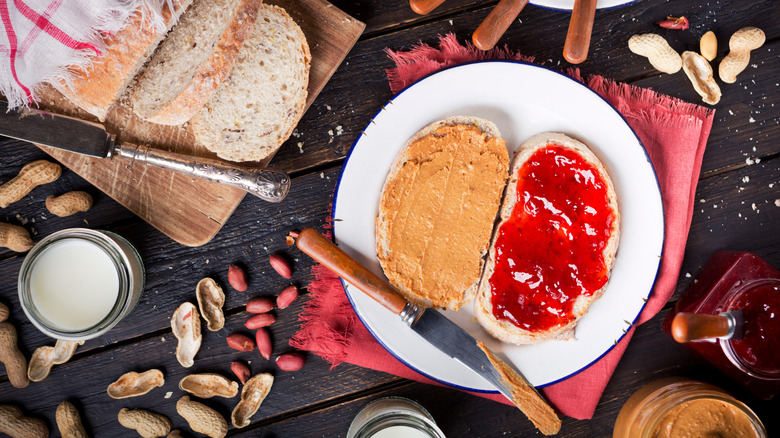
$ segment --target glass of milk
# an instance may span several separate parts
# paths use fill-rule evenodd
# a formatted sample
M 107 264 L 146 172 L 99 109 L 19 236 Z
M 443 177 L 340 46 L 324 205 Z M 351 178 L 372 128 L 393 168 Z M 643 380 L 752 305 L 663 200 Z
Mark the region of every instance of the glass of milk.
M 374 401 L 365 406 L 356 416 L 350 425 L 346 438 L 446 438 L 438 427 L 430 414 L 419 404 L 411 400 L 400 397 L 386 397 Z
M 32 323 L 45 334 L 57 339 L 80 341 L 96 337 L 108 331 L 133 310 L 139 299 L 145 283 L 145 271 L 139 254 L 131 244 L 115 233 L 81 228 L 61 230 L 48 236 L 34 246 L 23 261 L 18 280 L 18 291 L 23 310 Z

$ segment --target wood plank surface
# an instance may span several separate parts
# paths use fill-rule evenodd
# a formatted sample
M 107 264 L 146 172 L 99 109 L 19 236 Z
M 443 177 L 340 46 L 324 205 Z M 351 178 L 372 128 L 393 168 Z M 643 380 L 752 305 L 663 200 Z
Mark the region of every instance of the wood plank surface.
M 427 385 L 347 364 L 334 367 L 310 353 L 303 369 L 295 373 L 283 372 L 254 353 L 239 353 L 228 348 L 224 339 L 230 332 L 245 332 L 245 301 L 254 296 L 274 295 L 290 283 L 302 286 L 302 296 L 288 309 L 274 311 L 278 320 L 271 328 L 275 355 L 290 350 L 288 341 L 300 325 L 298 315 L 308 299 L 311 260 L 283 242 L 288 230 L 324 226 L 343 162 L 358 135 L 391 96 L 384 70 L 392 66 L 384 49 L 403 50 L 421 42 L 435 45 L 438 35 L 453 32 L 465 42 L 496 1 L 448 0 L 430 15 L 417 17 L 404 2 L 332 0 L 333 5 L 367 24 L 366 32 L 315 99 L 293 135 L 270 163 L 291 173 L 294 182 L 289 197 L 279 205 L 246 196 L 212 240 L 198 248 L 185 247 L 171 240 L 73 171 L 65 171 L 59 181 L 37 188 L 22 200 L 0 211 L 0 220 L 25 226 L 36 241 L 60 229 L 79 226 L 115 231 L 139 248 L 149 276 L 140 306 L 111 332 L 80 347 L 72 361 L 55 367 L 47 379 L 21 390 L 11 387 L 0 365 L 0 404 L 15 403 L 27 413 L 44 419 L 57 437 L 53 411 L 61 400 L 70 400 L 80 409 L 92 436 L 134 436 L 115 421 L 118 410 L 124 406 L 147 408 L 167 415 L 186 436 L 196 436 L 175 411 L 179 378 L 190 372 L 217 372 L 230 376 L 229 362 L 238 358 L 249 361 L 253 372 L 271 371 L 277 379 L 274 387 L 247 429 L 230 428 L 228 436 L 277 437 L 343 437 L 356 413 L 369 401 L 386 396 L 405 396 L 423 404 L 448 437 L 476 437 L 541 436 L 516 408 L 444 387 Z M 663 0 L 643 0 L 626 7 L 597 12 L 590 58 L 579 67 L 584 74 L 598 74 L 697 103 L 701 101 L 683 74 L 668 75 L 655 72 L 644 59 L 627 51 L 626 40 L 635 33 L 661 32 L 676 50 L 697 49 L 699 35 L 713 28 L 721 45 L 715 64 L 727 53 L 727 38 L 743 26 L 758 26 L 766 32 L 767 44 L 754 52 L 749 66 L 734 85 L 724 85 L 704 159 L 685 254 L 674 296 L 658 316 L 639 326 L 590 420 L 564 419 L 560 437 L 610 437 L 617 414 L 630 395 L 645 384 L 660 377 L 681 376 L 709 382 L 726 389 L 756 412 L 772 436 L 780 436 L 780 400 L 760 401 L 705 361 L 688 352 L 662 332 L 661 323 L 677 299 L 685 293 L 708 258 L 718 249 L 750 250 L 780 269 L 780 165 L 778 85 L 780 81 L 780 12 L 772 0 L 700 2 L 667 2 Z M 169 318 L 181 301 L 194 301 L 194 285 L 208 275 L 225 287 L 227 327 L 218 332 L 204 332 L 204 343 L 192 369 L 183 369 L 174 358 L 175 342 L 170 330 Z M 533 56 L 548 67 L 570 68 L 561 55 L 569 15 L 528 5 L 499 43 Z M 22 350 L 28 357 L 36 348 L 55 342 L 38 332 L 19 310 L 15 279 L 24 256 L 0 247 L 0 301 L 12 307 L 12 322 L 19 328 Z M 104 387 L 123 372 L 158 367 L 166 374 L 166 384 L 144 396 L 125 400 L 108 399 Z M 42 203 L 47 196 L 70 190 L 86 190 L 96 197 L 92 210 L 66 218 L 52 217 Z M 42 151 L 16 140 L 0 140 L 0 183 L 9 180 L 27 162 L 46 157 Z M 227 265 L 242 264 L 249 273 L 250 289 L 242 294 L 227 286 Z M 294 263 L 293 279 L 278 277 L 268 264 L 269 255 L 280 252 Z M 692 28 L 684 32 L 658 29 L 654 22 L 668 15 L 687 15 Z M 227 417 L 236 401 L 216 398 L 203 401 Z
M 41 147 L 49 154 L 174 240 L 188 246 L 200 246 L 211 240 L 224 224 L 245 195 L 243 190 L 143 165 L 130 165 L 127 161 L 98 159 L 51 148 Z M 285 8 L 302 28 L 310 46 L 312 57 L 308 91 L 307 107 L 311 104 L 362 33 L 364 25 L 324 0 L 280 1 L 269 2 Z M 132 84 L 110 111 L 105 122 L 108 131 L 117 134 L 118 141 L 142 144 L 195 156 L 217 159 L 216 155 L 197 145 L 189 124 L 181 126 L 163 126 L 143 121 L 133 113 L 129 100 Z M 43 107 L 51 111 L 89 118 L 53 89 L 45 92 L 42 97 Z M 260 163 L 234 164 L 238 167 L 264 167 L 271 158 Z

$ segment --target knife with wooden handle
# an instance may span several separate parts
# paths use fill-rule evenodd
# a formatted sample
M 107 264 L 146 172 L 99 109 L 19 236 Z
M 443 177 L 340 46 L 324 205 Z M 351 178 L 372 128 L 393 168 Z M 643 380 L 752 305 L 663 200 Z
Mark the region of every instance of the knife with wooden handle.
M 413 11 L 420 15 L 425 15 L 429 13 L 444 2 L 446 0 L 410 0 L 410 6 Z
M 482 50 L 491 50 L 528 2 L 528 0 L 501 0 L 488 15 L 474 32 L 472 36 L 472 41 L 476 47 Z
M 575 0 L 563 51 L 563 55 L 566 60 L 573 64 L 579 64 L 586 60 L 588 54 L 597 3 L 597 0 Z
M 257 169 L 237 167 L 219 160 L 195 157 L 128 143 L 116 144 L 116 136 L 108 133 L 102 125 L 85 121 L 70 117 L 32 109 L 9 109 L 7 102 L 0 101 L 0 135 L 6 136 L 39 144 L 99 158 L 111 158 L 116 157 L 137 163 L 170 170 L 175 172 L 240 188 L 269 202 L 280 202 L 286 197 L 290 187 L 290 178 L 285 172 L 274 169 Z
M 320 263 L 400 317 L 413 330 L 434 346 L 449 356 L 459 361 L 485 379 L 519 408 L 545 436 L 559 432 L 561 422 L 554 410 L 520 373 L 498 358 L 480 342 L 436 310 L 423 308 L 407 301 L 397 290 L 363 266 L 315 230 L 308 227 L 299 233 L 296 242 L 299 249 Z

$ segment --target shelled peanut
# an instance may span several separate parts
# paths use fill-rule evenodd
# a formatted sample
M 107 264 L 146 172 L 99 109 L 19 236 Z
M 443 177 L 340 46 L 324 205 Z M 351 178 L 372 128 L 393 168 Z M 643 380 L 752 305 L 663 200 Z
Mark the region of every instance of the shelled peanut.
M 71 191 L 58 196 L 51 195 L 45 199 L 45 204 L 48 211 L 58 217 L 65 217 L 70 216 L 79 212 L 84 212 L 90 209 L 93 203 L 93 199 L 91 195 L 82 191 Z
M 8 379 L 13 387 L 22 388 L 28 386 L 29 382 L 27 374 L 27 359 L 20 351 L 17 344 L 18 341 L 16 329 L 10 322 L 0 322 L 0 360 L 5 366 Z
M 746 27 L 739 30 L 732 35 L 729 41 L 729 53 L 721 62 L 719 66 L 719 75 L 722 81 L 728 83 L 735 83 L 737 75 L 743 71 L 748 65 L 750 60 L 750 52 L 762 46 L 766 40 L 766 36 L 762 30 L 754 27 Z
M 189 396 L 183 396 L 178 401 L 176 405 L 177 411 L 187 422 L 192 430 L 206 435 L 212 438 L 223 438 L 227 433 L 227 422 L 223 416 L 213 409 L 199 402 L 190 399 Z
M 83 425 L 78 411 L 74 405 L 67 401 L 62 401 L 56 410 L 55 419 L 62 438 L 87 438 L 88 435 Z
M 25 252 L 32 248 L 34 244 L 28 231 L 23 227 L 6 223 L 0 223 L 0 247 L 4 247 L 16 252 Z
M 164 437 L 171 432 L 172 425 L 171 421 L 163 415 L 154 413 L 143 409 L 134 409 L 122 408 L 118 414 L 118 420 L 121 425 L 129 429 L 135 430 L 142 438 L 151 438 Z
M 0 208 L 5 208 L 9 205 L 21 199 L 36 187 L 40 185 L 52 182 L 58 179 L 62 172 L 61 165 L 44 160 L 38 160 L 27 164 L 20 171 L 18 175 L 0 187 Z
M 49 433 L 46 423 L 41 419 L 25 416 L 19 408 L 13 405 L 0 405 L 0 432 L 14 438 L 43 438 L 48 437 Z

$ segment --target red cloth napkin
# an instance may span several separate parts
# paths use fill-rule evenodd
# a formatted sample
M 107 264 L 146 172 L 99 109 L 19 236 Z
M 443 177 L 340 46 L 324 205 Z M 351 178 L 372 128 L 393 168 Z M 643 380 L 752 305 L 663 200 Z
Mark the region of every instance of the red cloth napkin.
M 696 185 L 700 171 L 701 161 L 714 116 L 714 110 L 681 101 L 649 90 L 614 82 L 599 76 L 594 76 L 584 81 L 586 85 L 607 99 L 626 119 L 646 148 L 659 179 L 665 215 L 665 243 L 660 268 L 653 292 L 637 323 L 644 323 L 660 310 L 674 291 L 682 261 L 693 208 Z M 294 347 L 316 353 L 335 365 L 345 362 L 424 382 L 431 382 L 398 361 L 376 342 L 354 313 L 336 276 L 321 266 L 314 266 L 315 279 L 309 287 L 310 301 L 301 315 L 302 327 L 291 342 Z M 459 44 L 454 34 L 440 37 L 439 49 L 420 44 L 407 52 L 387 52 L 398 67 L 387 72 L 391 88 L 395 93 L 426 75 L 448 66 L 479 59 L 527 59 L 504 48 L 485 53 Z M 542 389 L 545 395 L 561 413 L 579 419 L 591 418 L 601 396 L 633 333 L 633 327 L 620 343 L 597 362 L 573 377 Z M 507 403 L 503 396 L 479 394 Z M 577 70 L 568 73 L 581 81 Z
M 141 3 L 147 3 L 155 14 L 147 18 L 162 29 L 167 28 L 159 13 L 164 3 L 170 4 L 171 0 L 16 0 L 12 2 L 0 1 L 0 16 L 3 32 L 0 32 L 0 92 L 5 95 L 11 108 L 36 101 L 35 90 L 40 83 L 61 80 L 67 83 L 71 70 L 86 67 L 92 57 L 101 55 L 105 36 L 119 31 L 132 13 L 138 9 Z

